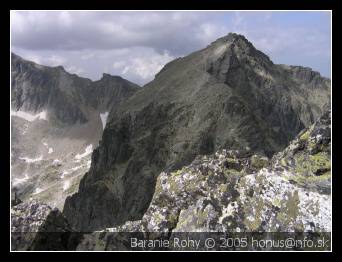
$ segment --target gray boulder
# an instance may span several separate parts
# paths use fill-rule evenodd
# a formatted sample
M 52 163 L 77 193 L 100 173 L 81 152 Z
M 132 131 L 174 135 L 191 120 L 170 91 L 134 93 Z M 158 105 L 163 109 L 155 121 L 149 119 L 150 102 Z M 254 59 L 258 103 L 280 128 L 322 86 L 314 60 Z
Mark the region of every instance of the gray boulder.
M 73 234 L 71 228 L 62 213 L 57 208 L 53 209 L 49 206 L 40 202 L 34 200 L 29 202 L 18 204 L 11 209 L 11 250 L 15 251 L 50 250 L 71 250 L 75 249 L 75 245 L 77 241 L 78 234 Z

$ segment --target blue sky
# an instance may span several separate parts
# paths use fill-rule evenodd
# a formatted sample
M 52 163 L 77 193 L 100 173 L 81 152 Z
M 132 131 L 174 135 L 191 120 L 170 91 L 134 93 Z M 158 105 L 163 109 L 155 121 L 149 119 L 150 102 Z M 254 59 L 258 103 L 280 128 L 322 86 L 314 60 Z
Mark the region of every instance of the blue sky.
M 70 72 L 96 80 L 104 73 L 121 76 L 127 79 L 142 85 L 152 80 L 157 72 L 169 61 L 205 47 L 218 38 L 232 32 L 243 34 L 260 50 L 268 55 L 274 63 L 308 66 L 326 76 L 330 77 L 331 50 L 331 37 L 330 12 L 295 12 L 291 11 L 275 12 L 236 12 L 232 11 L 210 12 L 122 12 L 115 11 L 109 12 L 25 11 L 11 11 L 11 35 L 12 51 L 25 58 L 44 65 L 62 65 Z

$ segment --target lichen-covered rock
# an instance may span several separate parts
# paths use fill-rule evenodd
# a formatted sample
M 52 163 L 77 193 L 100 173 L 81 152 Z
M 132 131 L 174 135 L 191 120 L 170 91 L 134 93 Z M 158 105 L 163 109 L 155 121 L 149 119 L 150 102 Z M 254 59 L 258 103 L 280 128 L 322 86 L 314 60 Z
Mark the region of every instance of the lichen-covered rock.
M 144 231 L 145 231 L 144 227 L 142 226 L 141 221 L 127 221 L 124 225 L 114 228 L 108 228 L 104 230 L 94 232 L 90 234 L 84 234 L 81 241 L 75 249 L 79 251 L 90 250 L 129 250 L 129 237 L 135 237 L 146 238 Z
M 40 202 L 34 200 L 29 202 L 18 204 L 11 209 L 11 248 L 13 251 L 24 250 L 66 250 L 75 248 L 76 239 L 71 233 L 72 231 L 64 216 L 62 214 L 57 208 L 53 209 L 49 206 Z
M 189 166 L 175 173 L 162 173 L 159 177 L 154 198 L 142 221 L 146 226 L 146 231 L 162 231 L 185 232 L 230 231 L 235 232 L 248 231 L 286 232 L 305 231 L 318 232 L 331 230 L 331 211 L 330 202 L 332 196 L 308 190 L 301 185 L 291 183 L 288 171 L 275 171 L 271 168 L 263 168 L 256 172 L 248 173 L 244 167 L 241 171 L 227 169 L 224 165 L 225 161 L 212 158 L 209 162 L 196 166 Z M 293 173 L 294 177 L 299 174 Z
M 331 111 L 328 109 L 316 123 L 309 128 L 302 131 L 297 137 L 285 150 L 275 155 L 272 159 L 272 164 L 277 171 L 282 170 L 283 172 L 287 171 L 288 179 L 297 184 L 326 194 L 330 194 L 331 186 Z
M 269 160 L 265 157 L 247 152 L 222 150 L 211 156 L 199 156 L 189 165 L 175 172 L 162 172 L 158 178 L 152 202 L 141 220 L 133 222 L 128 222 L 121 226 L 105 230 L 100 241 L 102 247 L 106 249 L 114 248 L 105 240 L 112 236 L 109 232 L 155 232 L 173 234 L 181 232 L 331 232 L 331 207 L 330 180 L 330 111 L 321 117 L 314 125 L 300 134 L 286 149 Z M 80 247 L 84 247 L 85 243 L 99 243 L 99 237 L 95 235 L 89 235 Z M 316 183 L 317 187 L 308 186 L 311 182 L 321 180 L 330 182 L 325 184 L 325 190 L 317 190 L 320 184 Z M 317 154 L 326 156 L 326 162 L 311 164 Z M 324 173 L 318 172 L 317 164 L 321 169 L 325 168 Z M 288 165 L 281 165 L 285 160 Z M 299 155 L 302 161 L 298 162 Z

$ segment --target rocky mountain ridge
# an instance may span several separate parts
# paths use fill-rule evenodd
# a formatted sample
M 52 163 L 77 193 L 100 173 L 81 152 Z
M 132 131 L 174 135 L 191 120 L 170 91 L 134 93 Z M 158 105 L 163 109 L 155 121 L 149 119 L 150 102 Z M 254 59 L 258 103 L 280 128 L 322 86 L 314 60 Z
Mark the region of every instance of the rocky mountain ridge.
M 43 66 L 26 60 L 12 53 L 11 61 L 11 168 L 12 188 L 20 199 L 26 201 L 32 198 L 40 200 L 54 207 L 63 208 L 65 198 L 77 191 L 80 179 L 89 168 L 93 149 L 97 146 L 111 110 L 130 97 L 139 87 L 132 83 L 119 77 L 106 74 L 97 82 L 68 73 L 62 66 L 54 67 Z
M 12 64 L 11 72 L 12 76 L 11 102 L 12 110 L 17 111 L 21 110 L 34 113 L 46 110 L 49 112 L 51 118 L 55 118 L 65 124 L 84 123 L 89 120 L 87 115 L 92 110 L 103 112 L 108 111 L 133 94 L 139 86 L 117 76 L 112 76 L 105 73 L 99 81 L 92 81 L 67 72 L 62 66 L 53 67 L 43 66 L 23 59 L 12 52 L 11 56 Z
M 197 155 L 208 155 L 226 148 L 233 150 L 247 150 L 269 157 L 285 148 L 292 139 L 303 129 L 314 123 L 330 102 L 330 81 L 309 69 L 274 64 L 266 55 L 259 51 L 243 36 L 232 33 L 217 40 L 204 49 L 168 63 L 156 76 L 154 80 L 146 85 L 113 111 L 109 118 L 98 148 L 94 150 L 90 169 L 82 179 L 77 193 L 67 198 L 62 212 L 76 231 L 91 231 L 122 224 L 126 221 L 141 219 L 148 208 L 156 187 L 158 174 L 163 171 L 168 174 L 191 163 Z

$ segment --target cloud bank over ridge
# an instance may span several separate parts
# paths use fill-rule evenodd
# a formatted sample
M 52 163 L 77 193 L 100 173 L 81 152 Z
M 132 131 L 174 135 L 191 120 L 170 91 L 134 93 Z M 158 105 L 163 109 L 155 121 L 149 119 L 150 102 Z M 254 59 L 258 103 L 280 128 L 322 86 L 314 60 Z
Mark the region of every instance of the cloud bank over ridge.
M 331 49 L 330 34 L 331 29 L 329 12 L 234 12 L 230 11 L 214 12 L 205 11 L 169 12 L 155 11 L 149 12 L 91 11 L 11 11 L 11 36 L 12 50 L 23 57 L 41 64 L 54 66 L 62 65 L 69 71 L 94 80 L 99 79 L 103 72 L 121 76 L 139 84 L 144 84 L 153 79 L 155 74 L 169 61 L 197 50 L 203 48 L 216 39 L 232 32 L 244 34 L 257 48 L 269 55 L 275 63 L 282 63 L 309 66 L 326 76 L 330 76 Z

